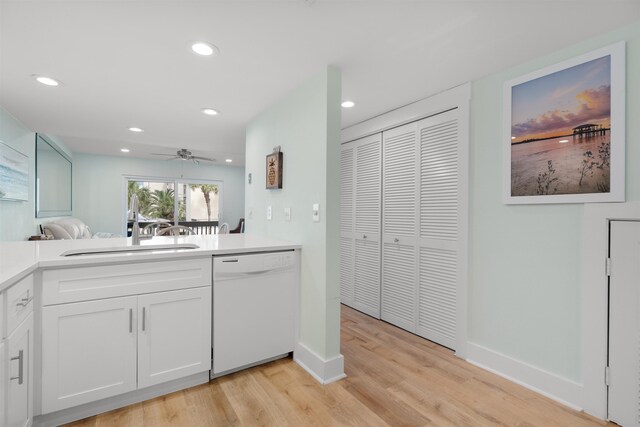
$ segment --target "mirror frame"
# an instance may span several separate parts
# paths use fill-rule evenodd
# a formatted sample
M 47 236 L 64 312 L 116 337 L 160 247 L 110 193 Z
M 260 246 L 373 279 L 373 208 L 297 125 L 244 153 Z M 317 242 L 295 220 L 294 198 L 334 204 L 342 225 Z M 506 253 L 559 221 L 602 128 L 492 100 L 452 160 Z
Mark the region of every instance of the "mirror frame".
M 35 214 L 36 218 L 40 218 L 64 216 L 72 216 L 73 198 L 73 162 L 70 156 L 49 138 L 42 134 L 36 133 L 35 138 Z M 68 210 L 39 210 L 40 192 L 38 177 L 38 149 L 39 139 L 48 145 L 63 158 L 68 161 L 70 165 L 71 179 L 69 191 L 70 193 L 70 205 Z

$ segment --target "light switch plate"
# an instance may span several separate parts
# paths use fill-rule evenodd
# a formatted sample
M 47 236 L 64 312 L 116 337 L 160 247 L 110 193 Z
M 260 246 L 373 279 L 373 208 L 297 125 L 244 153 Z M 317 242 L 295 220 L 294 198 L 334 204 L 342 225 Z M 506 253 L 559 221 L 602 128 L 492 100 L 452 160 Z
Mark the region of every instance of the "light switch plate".
M 285 207 L 284 210 L 284 218 L 287 222 L 291 220 L 291 208 L 289 207 Z
M 320 222 L 320 215 L 319 208 L 319 204 L 313 204 L 313 222 Z
M 271 220 L 272 218 L 272 207 L 269 205 L 267 208 L 267 220 Z

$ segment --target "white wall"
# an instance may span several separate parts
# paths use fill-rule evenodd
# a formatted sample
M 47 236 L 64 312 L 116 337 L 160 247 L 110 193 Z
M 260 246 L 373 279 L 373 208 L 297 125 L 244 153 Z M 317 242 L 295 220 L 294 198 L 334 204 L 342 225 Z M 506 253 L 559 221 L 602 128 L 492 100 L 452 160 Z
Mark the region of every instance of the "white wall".
M 341 83 L 339 70 L 328 68 L 278 102 L 251 122 L 247 129 L 246 144 L 246 171 L 253 174 L 253 182 L 246 187 L 247 232 L 302 243 L 301 268 L 301 312 L 300 341 L 324 360 L 339 356 L 339 323 L 340 319 L 339 296 L 339 247 L 338 242 L 340 111 Z M 281 146 L 284 158 L 283 169 L 283 190 L 265 190 L 265 158 L 277 144 Z M 312 222 L 312 206 L 315 202 L 320 204 L 320 223 Z M 285 207 L 291 207 L 291 222 L 285 222 L 283 211 Z M 272 206 L 272 220 L 266 220 L 267 206 Z
M 502 202 L 502 89 L 504 81 L 621 40 L 627 40 L 626 185 L 627 201 L 640 201 L 640 169 L 636 166 L 640 153 L 640 77 L 640 25 L 636 23 L 514 68 L 484 78 L 473 82 L 471 140 L 472 167 L 471 172 L 471 261 L 469 299 L 469 335 L 471 341 L 489 349 L 571 381 L 580 382 L 583 284 L 583 204 L 506 206 Z
M 74 215 L 88 224 L 93 232 L 107 232 L 121 234 L 123 213 L 125 209 L 123 193 L 124 176 L 139 176 L 215 180 L 223 181 L 224 190 L 223 199 L 223 221 L 229 223 L 232 229 L 236 226 L 240 218 L 244 216 L 244 168 L 236 166 L 227 166 L 209 165 L 202 163 L 198 165 L 189 162 L 177 161 L 152 160 L 129 157 L 104 156 L 80 153 L 74 153 L 73 164 L 73 205 Z

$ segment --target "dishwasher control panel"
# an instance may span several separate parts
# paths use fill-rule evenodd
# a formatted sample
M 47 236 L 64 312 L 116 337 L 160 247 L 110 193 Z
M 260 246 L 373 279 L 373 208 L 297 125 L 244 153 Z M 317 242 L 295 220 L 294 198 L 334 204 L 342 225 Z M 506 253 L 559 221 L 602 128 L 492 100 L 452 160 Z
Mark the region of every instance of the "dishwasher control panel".
M 287 269 L 293 267 L 297 261 L 295 251 L 282 251 L 280 252 L 271 252 L 264 253 L 229 256 L 220 256 L 214 257 L 213 267 L 214 279 L 224 276 L 229 278 L 234 275 L 265 273 L 272 270 L 278 270 Z
M 294 264 L 294 260 L 293 253 L 287 252 L 282 253 L 265 254 L 263 259 L 264 261 L 263 267 L 268 269 L 285 267 L 290 266 Z

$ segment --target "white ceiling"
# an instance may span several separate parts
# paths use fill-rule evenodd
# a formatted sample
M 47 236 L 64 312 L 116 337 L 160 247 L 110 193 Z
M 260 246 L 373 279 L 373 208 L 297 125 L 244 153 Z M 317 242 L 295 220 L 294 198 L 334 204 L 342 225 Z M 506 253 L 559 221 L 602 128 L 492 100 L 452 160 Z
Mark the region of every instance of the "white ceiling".
M 0 1 L 0 105 L 33 130 L 57 136 L 74 151 L 118 155 L 121 147 L 131 148 L 131 156 L 147 157 L 150 152 L 172 152 L 185 146 L 200 155 L 234 159 L 236 166 L 244 163 L 245 126 L 264 109 L 329 64 L 341 68 L 343 76 L 343 98 L 356 101 L 356 107 L 343 111 L 343 128 L 462 83 L 523 62 L 640 19 L 640 0 L 560 1 L 505 0 L 501 1 L 365 1 L 296 0 L 159 1 L 4 1 Z M 201 58 L 189 51 L 191 41 L 206 40 L 220 47 L 220 56 Z M 53 89 L 34 82 L 33 74 L 47 75 L 63 81 L 63 85 Z M 215 117 L 206 116 L 199 111 L 206 106 L 217 109 L 221 114 Z M 146 130 L 136 135 L 126 130 L 133 125 Z

